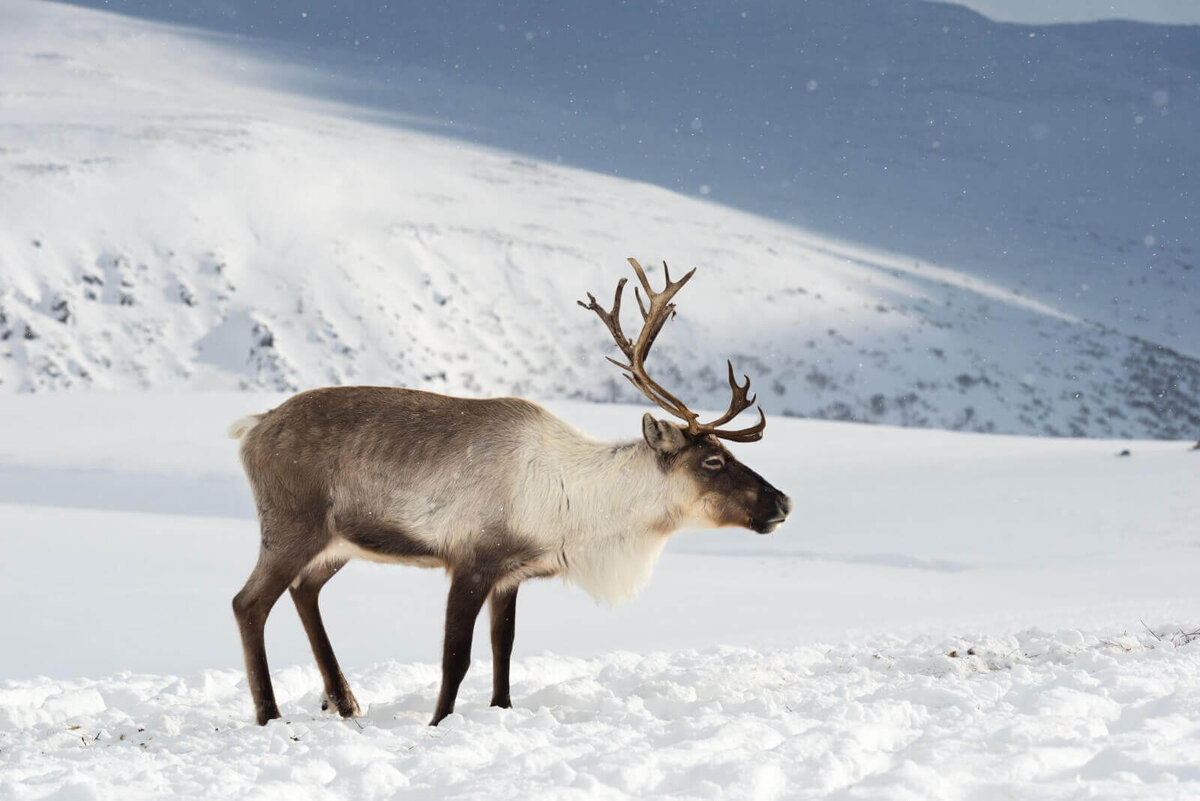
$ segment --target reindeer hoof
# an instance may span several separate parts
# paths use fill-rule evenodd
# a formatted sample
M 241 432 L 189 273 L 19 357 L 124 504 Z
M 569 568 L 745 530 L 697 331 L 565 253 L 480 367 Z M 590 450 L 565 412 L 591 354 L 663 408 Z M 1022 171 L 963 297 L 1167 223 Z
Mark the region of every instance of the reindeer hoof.
M 339 714 L 344 718 L 361 717 L 362 713 L 357 701 L 352 695 L 350 697 L 344 707 L 339 707 Z
M 328 712 L 332 706 L 342 718 L 360 717 L 362 714 L 360 707 L 352 692 L 351 693 L 348 689 L 344 697 L 331 699 L 328 695 L 322 699 L 321 709 Z
M 266 709 L 257 711 L 256 717 L 256 721 L 259 726 L 264 726 L 271 720 L 281 718 L 281 714 L 276 706 Z

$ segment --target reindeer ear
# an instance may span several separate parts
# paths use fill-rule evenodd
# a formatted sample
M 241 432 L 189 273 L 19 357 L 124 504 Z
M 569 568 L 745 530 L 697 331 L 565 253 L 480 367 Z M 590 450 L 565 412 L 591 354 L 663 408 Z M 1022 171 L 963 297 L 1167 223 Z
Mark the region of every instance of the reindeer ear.
M 681 428 L 669 422 L 657 420 L 647 412 L 642 418 L 643 435 L 648 445 L 658 453 L 669 455 L 678 452 L 686 443 L 686 439 Z

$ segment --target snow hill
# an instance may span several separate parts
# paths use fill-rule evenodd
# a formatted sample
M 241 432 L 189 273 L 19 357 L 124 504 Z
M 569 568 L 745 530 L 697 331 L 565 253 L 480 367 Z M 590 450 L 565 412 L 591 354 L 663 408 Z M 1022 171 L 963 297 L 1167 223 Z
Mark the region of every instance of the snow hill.
M 611 351 L 602 326 L 573 303 L 588 290 L 606 298 L 629 256 L 700 268 L 655 356 L 656 370 L 697 405 L 724 406 L 724 357 L 754 378 L 767 412 L 921 426 L 1076 436 L 1195 437 L 1200 429 L 1200 303 L 1196 192 L 1199 30 L 1116 23 L 1034 28 L 997 24 L 956 6 L 900 2 L 712 5 L 402 4 L 390 16 L 319 5 L 305 12 L 215 4 L 109 3 L 116 9 L 207 26 L 192 30 L 60 4 L 0 0 L 0 391 L 21 392 L 76 388 L 297 388 L 334 383 L 391 383 L 451 392 L 610 400 L 635 397 L 601 356 Z
M 490 662 L 483 620 L 456 713 L 434 730 L 426 726 L 436 694 L 447 578 L 439 571 L 351 562 L 321 595 L 328 631 L 366 717 L 347 722 L 320 711 L 321 683 L 294 609 L 285 596 L 269 618 L 266 644 L 284 720 L 255 727 L 229 602 L 250 571 L 259 545 L 253 505 L 225 429 L 232 419 L 276 405 L 282 396 L 245 393 L 113 393 L 0 395 L 0 608 L 7 610 L 0 659 L 0 799 L 133 799 L 246 797 L 264 799 L 627 799 L 910 799 L 1021 798 L 1193 799 L 1200 795 L 1200 618 L 1196 598 L 1200 456 L 1178 443 L 1071 441 L 779 419 L 763 442 L 737 447 L 740 456 L 796 499 L 794 517 L 772 536 L 734 529 L 681 533 L 671 540 L 644 594 L 611 610 L 557 581 L 529 581 L 521 590 L 511 710 L 489 710 Z M 629 439 L 644 407 L 559 402 L 551 410 L 600 438 Z

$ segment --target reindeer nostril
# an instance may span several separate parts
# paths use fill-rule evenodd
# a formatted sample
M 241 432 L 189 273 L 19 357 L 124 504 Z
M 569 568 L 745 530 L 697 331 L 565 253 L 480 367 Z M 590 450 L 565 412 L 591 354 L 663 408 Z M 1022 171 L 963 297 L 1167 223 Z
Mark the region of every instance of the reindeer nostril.
M 777 501 L 777 508 L 780 514 L 784 516 L 788 515 L 792 509 L 792 503 L 790 498 L 785 495 L 781 495 Z

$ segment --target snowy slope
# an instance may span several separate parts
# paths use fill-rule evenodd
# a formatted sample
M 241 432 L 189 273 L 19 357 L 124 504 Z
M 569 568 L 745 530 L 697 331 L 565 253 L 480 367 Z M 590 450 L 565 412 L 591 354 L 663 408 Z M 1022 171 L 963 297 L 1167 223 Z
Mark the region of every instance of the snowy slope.
M 291 604 L 280 602 L 268 624 L 268 650 L 285 721 L 254 727 L 229 602 L 251 568 L 258 542 L 252 506 L 225 428 L 232 418 L 276 404 L 280 396 L 240 393 L 62 393 L 0 397 L 0 608 L 8 609 L 0 674 L 0 798 L 637 798 L 1066 798 L 1195 798 L 1200 789 L 1200 652 L 1195 575 L 1200 455 L 1177 443 L 1068 441 L 896 429 L 817 421 L 773 420 L 771 436 L 738 452 L 798 502 L 792 520 L 772 536 L 737 530 L 681 533 L 672 541 L 643 596 L 612 610 L 555 581 L 529 582 L 522 590 L 511 711 L 487 709 L 490 662 L 482 629 L 457 713 L 434 731 L 424 726 L 435 697 L 446 579 L 440 572 L 354 562 L 322 594 L 327 627 L 367 716 L 354 723 L 320 713 L 319 679 Z M 555 402 L 551 408 L 598 437 L 626 438 L 636 430 L 641 407 Z
M 1177 297 L 1198 250 L 1195 129 L 1200 121 L 1200 27 L 1114 23 L 1048 26 L 998 24 L 960 7 L 910 0 L 809 0 L 805 2 L 673 0 L 647 5 L 610 0 L 584 4 L 415 0 L 404 4 L 317 7 L 303 10 L 208 0 L 176 5 L 145 0 L 95 0 L 109 8 L 277 41 L 271 83 L 297 93 L 352 104 L 360 116 L 401 119 L 437 133 L 640 180 L 793 223 L 822 234 L 944 264 L 1196 356 L 1196 297 Z
M 1189 215 L 1192 199 L 1174 177 L 1191 152 L 1179 127 L 1193 119 L 1186 53 L 1171 51 L 1152 69 L 1128 51 L 1119 65 L 1085 65 L 1070 76 L 1042 63 L 1036 74 L 1052 104 L 1080 80 L 1090 104 L 1105 76 L 1137 64 L 1120 93 L 1130 104 L 1160 78 L 1171 100 L 1145 109 L 1167 163 L 1151 176 L 1162 198 L 1135 180 L 1121 208 L 1110 184 L 1086 190 L 1102 211 L 1060 220 L 999 192 L 994 175 L 1020 162 L 1035 172 L 1066 161 L 1065 150 L 1032 160 L 1027 141 L 999 166 L 1001 152 L 945 155 L 957 138 L 939 131 L 946 148 L 904 165 L 903 193 L 865 183 L 838 188 L 850 149 L 887 159 L 897 97 L 856 124 L 832 109 L 868 109 L 869 81 L 831 107 L 811 136 L 854 129 L 866 138 L 805 155 L 785 193 L 803 212 L 784 214 L 761 183 L 719 175 L 730 160 L 701 154 L 699 139 L 646 131 L 647 148 L 618 165 L 591 163 L 586 152 L 566 152 L 565 160 L 671 185 L 668 175 L 637 163 L 692 164 L 715 199 L 807 225 L 801 228 L 642 183 L 550 163 L 550 117 L 568 119 L 562 87 L 552 90 L 544 113 L 519 80 L 508 95 L 482 82 L 483 66 L 463 64 L 470 80 L 449 78 L 428 52 L 365 74 L 369 59 L 184 31 L 72 7 L 2 0 L 0 137 L 0 387 L 10 392 L 73 388 L 292 388 L 351 382 L 400 384 L 459 393 L 633 399 L 607 362 L 604 330 L 573 303 L 588 289 L 605 296 L 630 256 L 701 268 L 670 331 L 659 343 L 656 368 L 698 405 L 724 405 L 724 356 L 754 377 L 767 412 L 974 430 L 1093 436 L 1192 437 L 1199 426 L 1198 321 L 1190 229 L 1147 230 L 1143 212 L 1165 219 L 1162 201 Z M 1016 48 L 1011 33 L 955 8 L 928 7 L 961 21 L 955 52 L 965 59 L 976 36 L 1003 35 L 1005 54 Z M 981 188 L 991 206 L 921 204 L 922 192 L 951 199 L 953 177 Z M 803 55 L 819 86 L 843 91 L 837 60 L 818 48 Z M 627 120 L 584 116 L 572 124 L 618 136 L 596 154 L 620 152 Z M 1011 236 L 1018 212 L 1048 233 L 1039 256 Z M 988 78 L 983 104 L 1003 103 L 1018 79 L 1002 70 Z M 1029 191 L 1043 194 L 1096 159 L 1086 153 Z M 864 20 L 873 7 L 845 18 L 826 14 L 816 31 Z M 1062 32 L 1088 50 L 1104 29 Z M 1009 270 L 981 253 L 1025 253 Z M 937 219 L 946 237 L 931 237 L 914 219 Z M 849 214 L 859 221 L 839 228 L 816 213 Z M 978 231 L 1003 221 L 1007 245 Z M 904 129 L 895 147 L 918 148 L 914 131 Z M 1089 130 L 1087 114 L 1069 116 L 1074 132 Z M 869 230 L 908 232 L 898 238 L 872 237 Z M 963 125 L 994 128 L 985 114 Z M 924 103 L 944 92 L 930 84 Z

